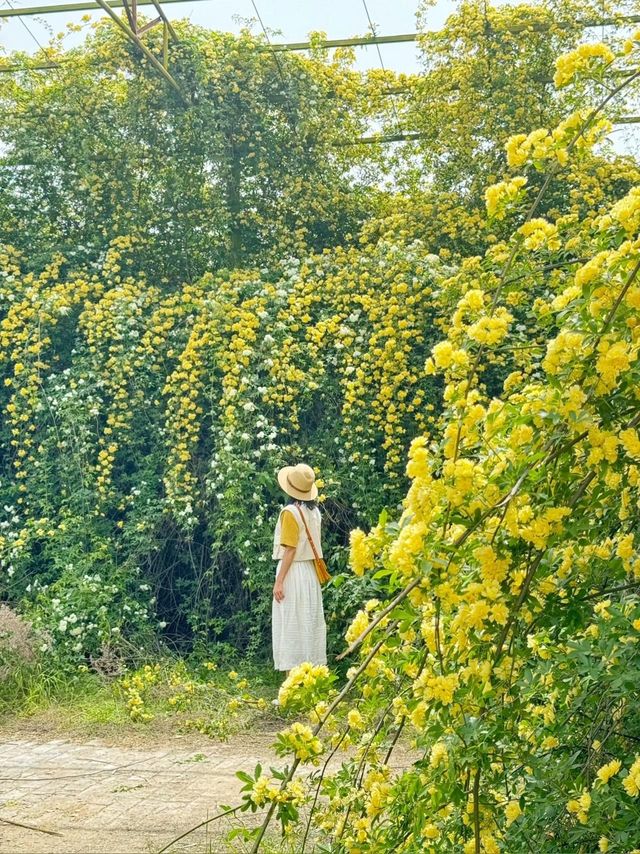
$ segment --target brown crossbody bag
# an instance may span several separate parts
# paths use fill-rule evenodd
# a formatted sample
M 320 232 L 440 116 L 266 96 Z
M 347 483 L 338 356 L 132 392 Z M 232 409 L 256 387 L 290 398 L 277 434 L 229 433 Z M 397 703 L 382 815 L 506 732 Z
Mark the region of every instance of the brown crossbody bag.
M 331 577 L 327 569 L 326 563 L 323 558 L 319 556 L 308 526 L 301 509 L 298 505 L 298 510 L 304 526 L 308 540 L 314 556 L 314 564 L 317 577 L 320 584 L 325 584 Z

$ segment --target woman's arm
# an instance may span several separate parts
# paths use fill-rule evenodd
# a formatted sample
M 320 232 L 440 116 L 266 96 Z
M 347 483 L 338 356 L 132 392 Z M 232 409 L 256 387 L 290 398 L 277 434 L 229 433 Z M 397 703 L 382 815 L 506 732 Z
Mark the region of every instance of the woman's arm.
M 284 546 L 284 555 L 281 561 L 280 569 L 275 582 L 273 590 L 273 595 L 278 603 L 284 599 L 284 591 L 283 587 L 284 581 L 293 561 L 294 556 L 296 551 L 296 547 Z

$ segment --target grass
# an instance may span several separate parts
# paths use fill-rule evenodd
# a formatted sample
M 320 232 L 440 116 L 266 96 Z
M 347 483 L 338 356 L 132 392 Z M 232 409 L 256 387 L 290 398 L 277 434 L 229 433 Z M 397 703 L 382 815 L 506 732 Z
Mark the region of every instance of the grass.
M 98 737 L 128 743 L 192 735 L 194 741 L 202 743 L 211 738 L 223 740 L 246 729 L 269 730 L 277 723 L 270 700 L 277 694 L 279 676 L 267 668 L 247 667 L 240 673 L 222 671 L 211 663 L 190 663 L 180 658 L 167 658 L 129 672 L 118 678 L 107 678 L 85 668 L 66 672 L 42 665 L 13 672 L 10 679 L 0 682 L 0 727 L 6 731 L 16 730 L 88 738 Z M 142 713 L 142 719 L 135 720 L 138 708 Z

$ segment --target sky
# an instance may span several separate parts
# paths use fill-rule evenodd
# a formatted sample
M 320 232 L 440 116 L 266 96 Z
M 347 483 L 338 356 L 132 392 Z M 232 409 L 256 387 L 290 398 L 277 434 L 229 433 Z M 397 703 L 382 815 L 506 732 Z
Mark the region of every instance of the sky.
M 266 29 L 280 31 L 270 36 L 273 42 L 305 41 L 309 31 L 326 31 L 328 39 L 367 35 L 370 29 L 364 0 L 254 0 Z M 165 5 L 164 10 L 170 19 L 187 18 L 193 22 L 213 29 L 237 32 L 247 19 L 257 19 L 252 0 L 193 0 L 185 3 Z M 63 31 L 67 22 L 79 23 L 84 12 L 51 14 L 41 17 L 14 18 L 0 19 L 0 47 L 3 51 L 22 50 L 32 53 L 38 49 L 36 40 L 45 45 L 50 35 Z M 416 32 L 415 13 L 419 0 L 366 0 L 366 6 L 378 33 L 382 35 Z M 379 46 L 385 67 L 400 72 L 415 72 L 419 68 L 415 43 Z M 456 4 L 451 0 L 439 0 L 429 13 L 429 28 L 439 29 Z M 375 46 L 357 48 L 358 65 L 362 68 L 379 67 L 380 61 Z M 0 8 L 58 4 L 63 5 L 66 0 L 0 0 Z M 151 7 L 143 7 L 141 11 L 149 16 Z M 74 44 L 74 39 L 69 37 L 67 44 Z M 105 15 L 99 10 L 94 17 Z M 257 23 L 254 31 L 262 32 Z

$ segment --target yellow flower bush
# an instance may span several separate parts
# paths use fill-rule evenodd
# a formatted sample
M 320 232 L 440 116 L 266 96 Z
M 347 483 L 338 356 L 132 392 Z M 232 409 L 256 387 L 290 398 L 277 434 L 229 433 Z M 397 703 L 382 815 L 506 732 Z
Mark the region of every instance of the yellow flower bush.
M 351 708 L 346 725 L 378 712 L 376 732 L 349 727 L 356 758 L 321 781 L 328 803 L 317 811 L 317 826 L 335 850 L 358 851 L 518 852 L 532 839 L 543 853 L 594 847 L 627 850 L 638 844 L 638 706 L 631 701 L 640 665 L 635 624 L 640 618 L 636 551 L 640 477 L 637 464 L 638 306 L 633 295 L 638 284 L 640 242 L 631 190 L 627 208 L 618 201 L 584 219 L 539 216 L 535 206 L 505 241 L 505 250 L 465 259 L 437 276 L 436 285 L 446 296 L 451 316 L 440 321 L 441 339 L 432 349 L 424 371 L 442 382 L 443 415 L 410 444 L 407 467 L 410 483 L 398 520 L 385 521 L 370 538 L 361 528 L 351 536 L 351 561 L 356 579 L 385 578 L 386 594 L 373 609 L 358 609 L 344 639 L 354 653 L 344 691 Z M 579 111 L 552 128 L 507 141 L 508 163 L 557 173 L 585 157 L 607 126 L 605 119 Z M 384 778 L 392 795 L 371 801 L 364 775 L 389 771 L 388 742 L 407 725 L 421 760 Z M 340 738 L 337 718 L 328 708 L 313 727 L 317 738 L 327 726 L 335 749 Z M 538 258 L 543 247 L 551 262 Z

